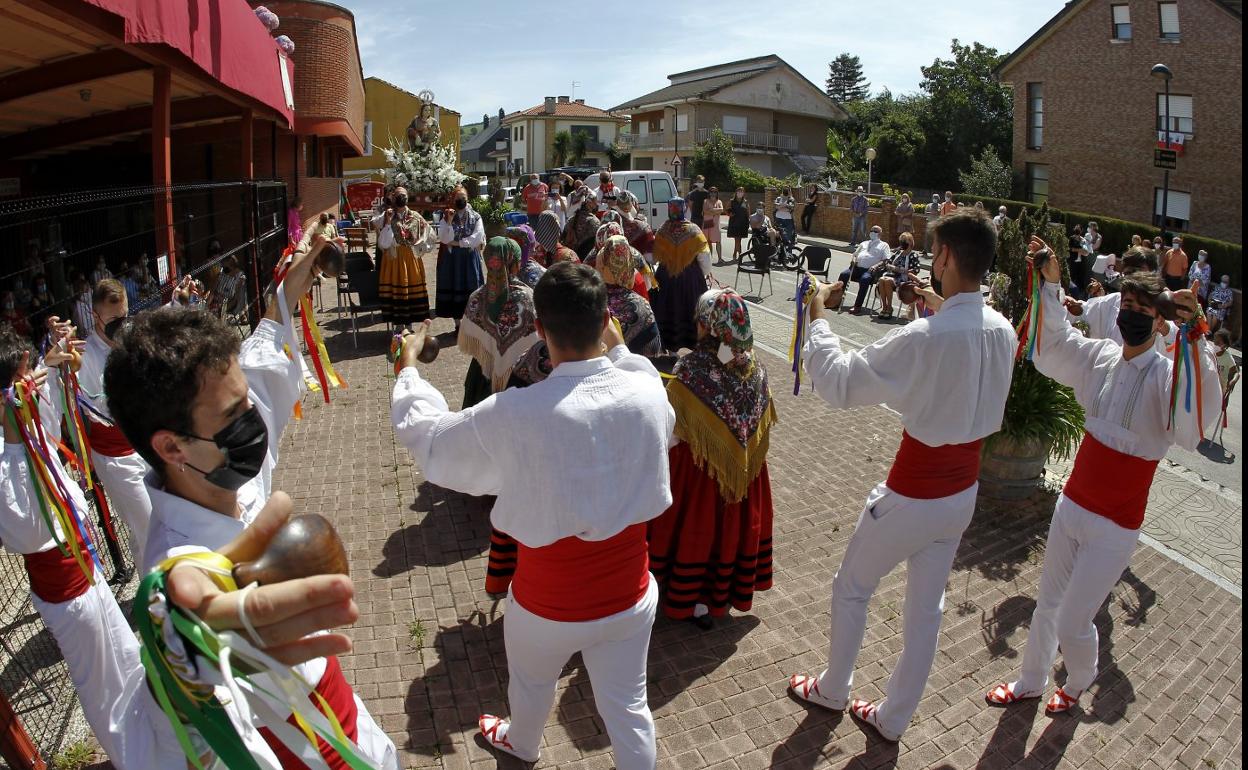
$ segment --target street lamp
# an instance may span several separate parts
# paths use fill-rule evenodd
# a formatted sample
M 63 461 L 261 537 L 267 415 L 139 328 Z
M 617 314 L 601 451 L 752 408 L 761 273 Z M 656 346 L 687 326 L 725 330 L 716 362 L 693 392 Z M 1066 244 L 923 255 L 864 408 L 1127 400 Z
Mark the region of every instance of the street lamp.
M 865 155 L 868 161 L 868 167 L 867 194 L 871 195 L 872 164 L 877 155 L 875 148 L 867 148 Z
M 671 126 L 674 145 L 674 157 L 679 158 L 678 145 L 677 120 L 679 115 L 677 105 L 665 105 L 664 110 L 664 114 L 668 108 L 673 110 L 673 120 Z M 681 165 L 677 164 L 674 167 L 676 172 L 677 182 Z
M 1170 109 L 1170 82 L 1173 76 L 1172 72 L 1165 64 L 1157 63 L 1151 69 L 1151 75 L 1163 79 L 1164 83 L 1164 120 L 1162 133 L 1166 148 L 1169 149 Z M 1163 192 L 1161 204 L 1160 224 L 1162 233 L 1163 245 L 1167 238 L 1168 200 L 1168 187 L 1169 169 L 1165 168 L 1163 174 Z

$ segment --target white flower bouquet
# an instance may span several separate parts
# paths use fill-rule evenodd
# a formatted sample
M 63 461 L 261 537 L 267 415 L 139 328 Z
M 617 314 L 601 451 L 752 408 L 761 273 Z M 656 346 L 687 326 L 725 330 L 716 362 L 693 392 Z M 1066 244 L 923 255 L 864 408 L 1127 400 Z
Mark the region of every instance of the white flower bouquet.
M 426 198 L 431 202 L 446 198 L 465 177 L 456 169 L 457 161 L 453 148 L 435 144 L 415 150 L 408 149 L 401 140 L 391 137 L 390 148 L 382 151 L 389 166 L 384 174 L 387 183 L 406 187 L 411 198 Z

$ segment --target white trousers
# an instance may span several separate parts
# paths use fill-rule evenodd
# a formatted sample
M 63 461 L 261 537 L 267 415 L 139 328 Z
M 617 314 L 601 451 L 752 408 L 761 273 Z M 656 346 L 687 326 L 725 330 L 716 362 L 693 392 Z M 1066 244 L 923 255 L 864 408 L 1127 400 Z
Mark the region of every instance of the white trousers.
M 97 570 L 95 583 L 83 594 L 69 601 L 52 604 L 32 595 L 32 602 L 55 639 L 66 662 L 72 682 L 88 723 L 104 750 L 120 769 L 125 769 L 121 732 L 129 726 L 112 723 L 112 707 L 132 681 L 142 679 L 138 642 L 110 590 Z
M 903 733 L 920 702 L 937 648 L 945 588 L 961 536 L 973 516 L 978 484 L 949 497 L 927 500 L 904 497 L 881 483 L 870 493 L 833 583 L 828 667 L 819 678 L 819 691 L 840 709 L 848 706 L 855 662 L 863 641 L 869 601 L 881 579 L 904 561 L 907 566 L 906 595 L 903 613 L 903 651 L 886 687 L 886 698 L 877 706 L 880 725 L 892 738 Z
M 525 609 L 509 595 L 505 616 L 504 638 L 510 679 L 508 690 L 511 717 L 508 738 L 517 754 L 528 761 L 537 760 L 543 728 L 554 704 L 557 682 L 564 666 L 573 654 L 580 651 L 589 676 L 597 709 L 610 738 L 617 770 L 654 770 L 656 763 L 656 740 L 654 722 L 648 705 L 646 667 L 650 636 L 658 601 L 658 587 L 652 577 L 645 595 L 634 607 L 599 620 L 580 622 L 557 622 L 540 617 Z
M 123 520 L 130 532 L 132 551 L 135 566 L 141 568 L 152 507 L 143 479 L 151 467 L 136 453 L 121 457 L 109 457 L 93 451 L 91 459 L 114 512 Z
M 1099 651 L 1099 637 L 1093 619 L 1128 565 L 1138 540 L 1139 531 L 1125 528 L 1078 505 L 1063 494 L 1059 498 L 1051 522 L 1036 607 L 1032 618 L 1019 680 L 1015 691 L 1039 691 L 1046 687 L 1060 645 L 1068 675 L 1064 689 L 1072 695 L 1084 692 L 1096 677 Z

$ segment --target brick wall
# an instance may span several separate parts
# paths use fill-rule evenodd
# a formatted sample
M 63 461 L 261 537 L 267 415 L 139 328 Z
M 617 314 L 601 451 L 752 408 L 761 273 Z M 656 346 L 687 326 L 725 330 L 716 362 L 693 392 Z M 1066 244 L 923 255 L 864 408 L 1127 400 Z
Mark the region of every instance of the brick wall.
M 848 241 L 852 233 L 852 214 L 849 208 L 852 192 L 820 193 L 817 198 L 815 214 L 812 219 L 811 234 L 820 237 Z M 898 219 L 894 213 L 895 203 L 889 199 L 884 199 L 881 208 L 869 209 L 867 228 L 878 225 L 883 229 L 883 239 L 891 245 L 895 245 L 900 234 Z M 922 208 L 918 207 L 913 218 L 914 222 L 912 232 L 917 246 L 923 247 L 926 231 L 926 216 L 916 212 Z M 772 187 L 764 193 L 765 213 L 774 220 L 774 201 L 779 193 Z M 805 202 L 798 202 L 794 214 L 798 232 L 801 233 L 801 217 L 806 206 Z
M 1155 188 L 1162 186 L 1163 171 L 1152 166 L 1156 143 L 1156 101 L 1164 83 L 1149 75 L 1152 64 L 1163 62 L 1173 71 L 1171 94 L 1192 95 L 1194 132 L 1170 177 L 1170 188 L 1192 194 L 1190 232 L 1240 243 L 1242 236 L 1242 23 L 1212 0 L 1179 0 L 1180 41 L 1161 41 L 1157 3 L 1150 0 L 1112 0 L 1129 6 L 1133 28 L 1131 41 L 1111 41 L 1111 0 L 1090 0 L 1080 4 L 1060 26 L 1001 75 L 1014 89 L 1013 160 L 1021 173 L 1029 162 L 1049 165 L 1051 205 L 1141 222 L 1153 222 Z M 1044 83 L 1044 130 L 1041 150 L 1027 149 L 1027 83 Z

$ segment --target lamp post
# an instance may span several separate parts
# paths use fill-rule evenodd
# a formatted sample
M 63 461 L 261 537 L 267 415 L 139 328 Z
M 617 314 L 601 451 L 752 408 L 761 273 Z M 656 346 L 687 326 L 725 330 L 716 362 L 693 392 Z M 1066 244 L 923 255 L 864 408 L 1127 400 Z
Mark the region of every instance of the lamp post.
M 1162 132 L 1166 148 L 1169 149 L 1170 108 L 1170 82 L 1174 73 L 1164 64 L 1158 63 L 1151 68 L 1151 75 L 1160 78 L 1164 81 L 1164 120 Z M 1162 233 L 1163 245 L 1167 239 L 1168 199 L 1168 190 L 1169 168 L 1163 170 L 1163 192 L 1161 204 L 1160 225 Z
M 875 148 L 867 148 L 865 155 L 868 161 L 867 195 L 871 196 L 872 166 L 873 162 L 877 155 Z
M 665 105 L 664 110 L 665 114 L 667 109 L 673 109 L 673 120 L 671 127 L 674 145 L 674 156 L 678 158 L 680 153 L 678 151 L 679 147 L 678 143 L 677 120 L 679 115 L 677 105 Z M 678 184 L 678 177 L 680 169 L 680 164 L 674 166 L 677 176 L 676 180 Z

